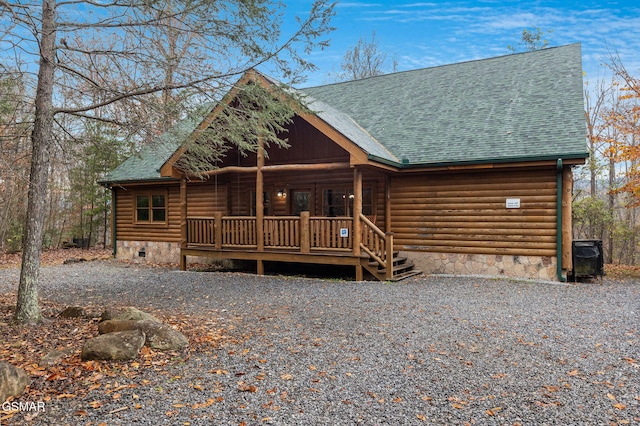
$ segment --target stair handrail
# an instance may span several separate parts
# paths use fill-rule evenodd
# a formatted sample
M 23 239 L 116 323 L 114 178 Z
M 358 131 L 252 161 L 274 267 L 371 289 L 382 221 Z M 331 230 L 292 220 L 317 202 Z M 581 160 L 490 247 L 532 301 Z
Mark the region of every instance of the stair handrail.
M 388 255 L 393 253 L 393 233 L 389 232 L 384 232 L 379 228 L 363 214 L 360 214 L 360 220 L 365 226 L 362 227 L 363 235 L 369 229 L 380 238 L 385 243 L 381 253 L 383 257 L 381 257 L 370 248 L 363 243 L 364 239 L 361 239 L 360 247 L 366 253 L 383 268 L 387 270 L 387 274 L 388 276 L 390 271 L 392 275 L 392 265 L 388 265 L 389 259 L 393 257 Z

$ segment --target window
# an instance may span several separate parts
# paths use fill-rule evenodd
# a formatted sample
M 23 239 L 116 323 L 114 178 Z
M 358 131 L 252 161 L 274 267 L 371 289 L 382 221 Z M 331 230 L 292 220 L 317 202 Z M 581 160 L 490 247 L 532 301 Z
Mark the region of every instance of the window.
M 345 188 L 343 189 L 325 189 L 323 192 L 323 214 L 328 217 L 345 216 L 353 216 L 353 207 L 354 199 L 353 190 L 350 188 Z M 373 214 L 373 191 L 371 187 L 363 188 L 362 205 L 362 213 L 368 216 Z
M 328 217 L 344 216 L 346 215 L 347 197 L 347 191 L 340 189 L 325 189 L 324 192 L 324 198 L 323 203 L 324 215 Z
M 145 193 L 136 195 L 136 215 L 135 219 L 137 223 L 166 223 L 167 218 L 166 193 Z

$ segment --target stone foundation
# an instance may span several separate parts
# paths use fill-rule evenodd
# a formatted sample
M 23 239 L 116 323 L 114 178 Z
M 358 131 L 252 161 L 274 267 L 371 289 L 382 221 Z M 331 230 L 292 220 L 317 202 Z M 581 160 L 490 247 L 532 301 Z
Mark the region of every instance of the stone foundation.
M 176 242 L 161 242 L 139 241 L 122 241 L 118 240 L 116 248 L 116 258 L 126 260 L 143 263 L 147 262 L 154 263 L 179 263 L 180 257 L 180 243 Z
M 415 264 L 416 268 L 427 274 L 447 274 L 501 276 L 517 278 L 536 279 L 557 281 L 556 257 L 538 256 L 487 255 L 474 254 L 437 253 L 417 252 L 405 252 Z
M 117 241 L 116 259 L 120 259 L 139 263 L 174 264 L 178 265 L 180 261 L 180 244 L 176 242 L 160 242 L 138 241 Z M 229 268 L 233 268 L 233 262 L 229 260 L 192 256 L 187 256 L 187 264 L 195 263 L 207 265 L 217 265 Z M 144 248 L 144 256 L 141 256 L 143 250 Z
M 467 254 L 416 252 L 405 252 L 414 263 L 418 269 L 427 274 L 481 275 L 557 281 L 556 257 Z M 124 241 L 117 241 L 116 258 L 135 262 L 166 263 L 178 264 L 180 259 L 180 244 L 175 242 Z M 212 259 L 188 256 L 188 263 L 217 263 Z M 144 248 L 144 256 L 140 255 Z

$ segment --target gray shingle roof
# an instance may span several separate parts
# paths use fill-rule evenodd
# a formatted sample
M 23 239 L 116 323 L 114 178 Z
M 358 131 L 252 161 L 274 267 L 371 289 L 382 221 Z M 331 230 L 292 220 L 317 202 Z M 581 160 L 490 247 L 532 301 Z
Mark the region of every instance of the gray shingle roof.
M 433 165 L 451 163 L 469 163 L 557 158 L 587 158 L 583 101 L 581 53 L 580 44 L 566 46 L 450 65 L 391 74 L 354 81 L 305 89 L 301 90 L 315 100 L 331 106 L 336 111 L 348 116 L 371 137 L 363 143 L 358 139 L 352 140 L 372 156 L 394 161 L 369 146 L 377 143 L 383 146 L 401 161 L 406 158 L 412 165 Z M 339 120 L 330 109 L 319 113 L 330 124 Z
M 106 174 L 104 178 L 98 182 L 102 184 L 107 184 L 119 182 L 136 182 L 141 181 L 172 180 L 168 178 L 161 177 L 160 170 L 162 166 L 180 146 L 195 129 L 202 120 L 211 110 L 211 105 L 207 105 L 191 116 L 180 121 L 175 127 L 164 133 L 155 139 L 148 145 L 142 148 L 140 152 L 131 156 L 113 170 Z
M 354 81 L 301 89 L 311 110 L 368 154 L 371 159 L 404 167 L 434 165 L 520 161 L 564 158 L 588 158 L 584 114 L 581 51 L 579 44 L 565 46 L 449 65 L 390 74 Z M 105 176 L 101 183 L 160 180 L 160 168 L 201 121 L 202 117 L 185 120 Z

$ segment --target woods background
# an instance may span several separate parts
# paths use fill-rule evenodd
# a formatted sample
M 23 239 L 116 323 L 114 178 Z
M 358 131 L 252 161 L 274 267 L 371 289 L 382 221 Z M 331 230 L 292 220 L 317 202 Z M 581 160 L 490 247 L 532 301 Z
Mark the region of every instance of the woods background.
M 610 76 L 592 80 L 585 77 L 584 91 L 586 124 L 585 133 L 591 156 L 585 166 L 574 169 L 574 239 L 601 239 L 605 245 L 605 262 L 636 265 L 640 262 L 638 246 L 640 239 L 639 209 L 640 203 L 640 77 L 627 70 L 617 55 L 611 55 L 603 70 Z M 171 124 L 195 107 L 176 90 L 149 95 L 147 102 L 121 106 L 121 110 L 109 111 L 112 116 L 129 116 L 127 120 L 89 121 L 67 114 L 55 129 L 55 145 L 50 154 L 49 189 L 43 239 L 43 248 L 59 248 L 75 239 L 85 239 L 94 247 L 110 247 L 110 192 L 96 183 L 105 173 L 152 141 Z M 34 76 L 22 70 L 18 63 L 13 69 L 5 68 L 0 76 L 0 252 L 18 252 L 22 247 L 29 177 L 34 107 Z M 374 34 L 370 45 L 362 41 L 344 56 L 354 55 L 357 49 L 373 48 L 368 57 L 382 54 L 375 51 Z M 74 89 L 59 92 L 60 104 L 73 105 Z M 343 71 L 355 65 L 352 59 L 343 64 Z

